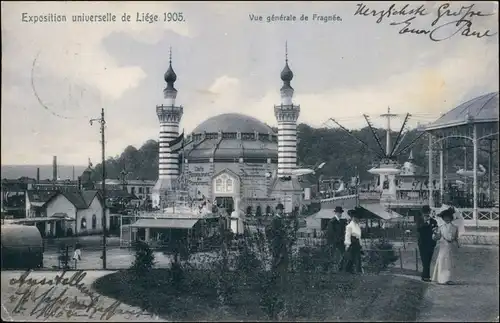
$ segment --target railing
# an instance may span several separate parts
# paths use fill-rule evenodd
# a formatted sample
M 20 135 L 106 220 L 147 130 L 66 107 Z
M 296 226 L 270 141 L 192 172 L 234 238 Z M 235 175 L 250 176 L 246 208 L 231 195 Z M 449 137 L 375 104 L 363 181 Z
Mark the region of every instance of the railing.
M 391 205 L 406 206 L 419 206 L 428 205 L 428 201 L 427 199 L 419 198 L 382 198 L 380 199 L 381 203 L 390 203 Z
M 477 219 L 474 218 L 473 208 L 455 208 L 456 212 L 459 212 L 463 219 L 464 219 L 464 223 L 466 227 L 499 227 L 499 208 L 477 208 Z M 432 208 L 436 213 L 439 212 L 440 208 Z
M 346 195 L 344 196 L 337 196 L 329 198 L 319 200 L 322 202 L 320 203 L 326 203 L 338 201 L 343 200 L 355 199 L 358 196 L 356 195 Z
M 179 206 L 167 208 L 162 211 L 152 211 L 150 212 L 146 211 L 138 212 L 137 217 L 140 218 L 200 218 L 207 214 L 212 213 L 205 209 L 200 210 L 197 206 L 193 207 Z

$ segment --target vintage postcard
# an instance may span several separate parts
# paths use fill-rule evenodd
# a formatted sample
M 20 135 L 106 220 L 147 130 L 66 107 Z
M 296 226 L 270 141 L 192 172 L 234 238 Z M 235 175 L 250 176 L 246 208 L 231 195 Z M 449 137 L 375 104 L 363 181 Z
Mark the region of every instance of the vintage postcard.
M 4 321 L 481 321 L 498 322 L 499 226 L 499 74 L 498 1 L 405 2 L 397 1 L 318 2 L 302 1 L 237 2 L 84 1 L 1 1 L 2 78 L 1 105 L 1 316 Z

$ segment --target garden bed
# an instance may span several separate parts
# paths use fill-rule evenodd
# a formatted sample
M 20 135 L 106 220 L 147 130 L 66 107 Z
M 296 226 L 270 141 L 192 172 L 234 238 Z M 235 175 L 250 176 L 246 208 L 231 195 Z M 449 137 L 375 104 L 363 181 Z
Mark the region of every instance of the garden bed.
M 230 285 L 231 297 L 223 307 L 220 302 L 217 291 L 217 283 L 220 272 L 209 270 L 193 270 L 185 271 L 185 279 L 181 288 L 174 288 L 171 283 L 169 269 L 154 269 L 145 275 L 137 276 L 131 271 L 122 271 L 110 274 L 99 279 L 92 285 L 100 294 L 117 299 L 126 304 L 139 307 L 159 315 L 168 320 L 196 321 L 239 320 L 269 320 L 265 309 L 261 307 L 262 279 L 268 272 L 260 272 L 257 277 L 250 277 L 238 272 L 227 272 L 225 279 Z M 405 278 L 386 275 L 353 275 L 330 273 L 289 273 L 288 282 L 280 287 L 278 293 L 284 302 L 285 310 L 281 320 L 308 321 L 314 320 L 329 321 L 415 321 L 427 284 Z

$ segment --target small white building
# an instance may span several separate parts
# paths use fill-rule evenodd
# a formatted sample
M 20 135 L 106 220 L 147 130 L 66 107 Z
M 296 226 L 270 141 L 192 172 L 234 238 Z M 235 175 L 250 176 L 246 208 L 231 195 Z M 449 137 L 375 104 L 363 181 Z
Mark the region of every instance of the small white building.
M 31 224 L 37 226 L 43 236 L 62 236 L 98 234 L 103 232 L 102 199 L 100 193 L 96 190 L 66 192 L 57 191 L 27 191 L 26 206 L 26 219 L 17 220 L 18 223 Z M 109 216 L 106 217 L 107 223 L 109 229 Z

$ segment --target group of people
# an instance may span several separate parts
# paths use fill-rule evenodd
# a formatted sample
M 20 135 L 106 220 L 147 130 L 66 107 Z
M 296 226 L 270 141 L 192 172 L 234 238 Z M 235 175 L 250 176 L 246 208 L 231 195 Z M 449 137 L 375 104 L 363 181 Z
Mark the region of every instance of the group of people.
M 341 206 L 334 209 L 334 216 L 330 221 L 327 227 L 327 239 L 329 247 L 330 256 L 332 260 L 336 260 L 341 265 L 337 268 L 339 270 L 351 273 L 362 273 L 361 258 L 361 237 L 362 233 L 360 228 L 359 221 L 361 214 L 358 209 L 354 209 L 347 211 L 348 215 L 343 215 L 344 211 Z M 298 228 L 298 221 L 296 217 L 285 217 L 283 205 L 279 203 L 276 208 L 276 213 L 267 231 L 267 235 L 273 246 L 272 251 L 274 260 L 272 265 L 275 270 L 285 270 L 288 266 L 288 252 L 293 242 L 297 239 L 294 235 Z
M 418 244 L 423 268 L 421 277 L 423 281 L 428 282 L 433 281 L 439 284 L 452 284 L 453 261 L 458 247 L 459 228 L 455 222 L 455 211 L 453 207 L 447 207 L 440 211 L 435 217 L 431 217 L 431 210 L 429 206 L 424 206 L 417 220 Z M 361 258 L 363 253 L 361 245 L 362 233 L 360 222 L 362 215 L 359 208 L 350 209 L 345 216 L 343 207 L 337 206 L 334 210 L 334 215 L 327 225 L 326 237 L 331 259 L 338 264 L 337 270 L 350 273 L 363 273 Z M 282 204 L 278 204 L 276 208 L 276 215 L 272 221 L 268 232 L 270 239 L 274 239 L 274 246 L 273 251 L 275 261 L 273 265 L 276 269 L 287 266 L 288 254 L 287 249 L 291 247 L 288 242 L 292 240 L 287 232 L 290 227 L 284 214 Z M 439 241 L 439 250 L 436 260 L 432 278 L 430 269 L 434 251 Z
M 446 208 L 437 214 L 437 218 L 431 217 L 431 210 L 429 206 L 422 207 L 422 213 L 417 222 L 418 228 L 418 244 L 423 268 L 421 277 L 423 281 L 429 282 L 433 281 L 439 284 L 453 284 L 452 279 L 453 263 L 459 244 L 458 240 L 459 236 L 459 229 L 457 225 L 453 223 L 455 216 L 455 211 L 453 207 Z M 439 240 L 439 249 L 434 268 L 433 274 L 431 279 L 430 271 L 431 263 L 436 245 Z M 441 225 L 437 224 L 440 219 Z
M 338 265 L 338 270 L 353 273 L 361 273 L 362 271 L 361 257 L 362 253 L 361 243 L 362 233 L 359 223 L 361 216 L 360 210 L 356 208 L 348 211 L 345 217 L 343 207 L 337 206 L 334 210 L 334 215 L 328 224 L 326 229 L 327 245 L 329 246 L 330 256 Z

